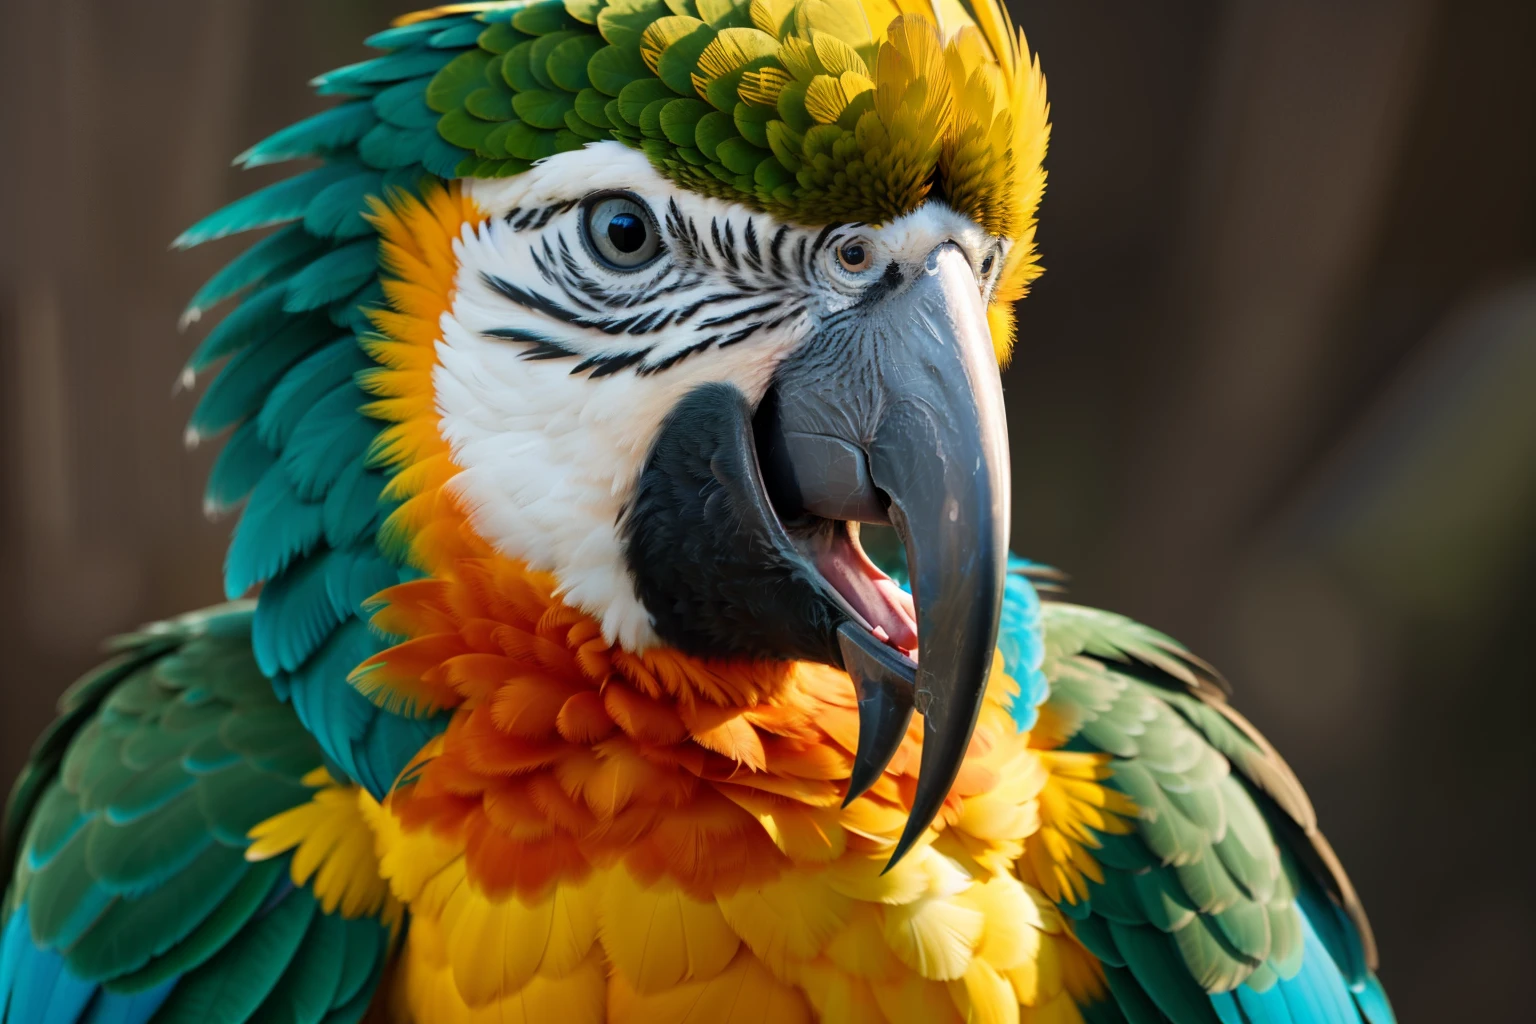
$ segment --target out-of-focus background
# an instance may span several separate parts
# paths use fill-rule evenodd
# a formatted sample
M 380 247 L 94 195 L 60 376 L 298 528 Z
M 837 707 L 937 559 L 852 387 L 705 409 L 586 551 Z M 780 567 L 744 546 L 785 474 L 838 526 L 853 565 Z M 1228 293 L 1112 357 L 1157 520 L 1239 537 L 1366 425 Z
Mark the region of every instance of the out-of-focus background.
M 1125 611 L 1184 639 L 1234 680 L 1238 702 L 1293 761 L 1372 913 L 1402 1021 L 1528 1021 L 1530 964 L 1536 959 L 1536 869 L 1532 862 L 1536 577 L 1536 8 L 1529 0 L 1021 0 L 1014 8 L 1048 72 L 1055 125 L 1041 235 L 1048 272 L 1021 309 L 1019 348 L 1007 376 L 1015 470 L 1015 548 L 1071 571 L 1075 598 Z M 182 303 L 242 242 L 177 255 L 166 246 L 185 224 L 284 171 L 234 172 L 231 155 L 320 106 L 304 86 L 310 75 L 365 56 L 359 40 L 409 5 L 395 0 L 7 0 L 0 65 L 0 415 L 5 418 L 0 479 L 0 637 L 8 656 L 0 694 L 0 773 L 10 778 L 66 682 L 92 662 L 102 636 L 216 599 L 228 524 L 205 521 L 198 497 L 211 452 L 182 450 L 181 427 L 192 401 L 171 388 L 194 339 L 174 329 Z

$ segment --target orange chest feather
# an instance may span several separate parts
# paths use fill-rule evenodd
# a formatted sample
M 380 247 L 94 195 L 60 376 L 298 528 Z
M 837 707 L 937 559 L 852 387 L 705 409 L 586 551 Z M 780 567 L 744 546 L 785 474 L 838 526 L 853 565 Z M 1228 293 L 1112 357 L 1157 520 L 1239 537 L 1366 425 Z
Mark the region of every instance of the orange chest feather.
M 621 862 L 639 879 L 668 879 L 700 899 L 771 880 L 794 864 L 827 863 L 851 851 L 886 857 L 903 826 L 916 778 L 922 732 L 916 724 L 882 779 L 865 797 L 841 808 L 857 737 L 857 711 L 851 682 L 843 672 L 811 664 L 700 660 L 663 648 L 636 655 L 605 643 L 595 621 L 556 598 L 552 580 L 501 557 L 461 558 L 450 576 L 404 584 L 380 596 L 389 603 L 377 620 L 384 629 L 412 638 L 362 667 L 358 685 L 381 701 L 422 709 L 453 708 L 452 724 L 407 770 L 390 803 L 405 830 L 428 829 L 464 848 L 468 872 L 484 891 L 538 898 L 554 885 Z M 995 853 L 1012 857 L 1031 828 L 1037 784 L 1018 783 L 1039 773 L 1002 707 L 1012 682 L 998 670 L 966 763 L 932 835 L 978 810 L 1015 820 L 981 829 L 1001 842 Z M 973 855 L 986 856 L 987 838 L 971 842 Z

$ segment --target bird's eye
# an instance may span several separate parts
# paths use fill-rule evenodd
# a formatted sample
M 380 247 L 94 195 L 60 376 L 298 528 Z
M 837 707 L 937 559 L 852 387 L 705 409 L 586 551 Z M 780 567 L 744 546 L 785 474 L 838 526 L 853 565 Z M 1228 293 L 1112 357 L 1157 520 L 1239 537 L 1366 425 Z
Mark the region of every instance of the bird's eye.
M 867 270 L 871 266 L 873 258 L 869 247 L 863 242 L 855 241 L 841 245 L 837 251 L 837 258 L 841 267 L 848 272 L 857 273 Z
M 987 276 L 991 271 L 995 261 L 995 252 L 989 252 L 982 262 L 980 268 L 980 272 L 983 277 Z
M 610 195 L 595 200 L 588 206 L 584 222 L 585 237 L 591 250 L 604 263 L 615 270 L 628 271 L 639 269 L 653 260 L 661 249 L 659 233 L 648 209 L 636 199 L 626 195 Z

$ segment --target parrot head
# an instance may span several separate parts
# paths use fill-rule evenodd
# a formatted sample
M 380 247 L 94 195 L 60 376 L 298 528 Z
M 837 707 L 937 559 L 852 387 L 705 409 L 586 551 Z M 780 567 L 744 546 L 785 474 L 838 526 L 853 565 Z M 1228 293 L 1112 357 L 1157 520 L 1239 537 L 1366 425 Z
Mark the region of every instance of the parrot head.
M 363 160 L 394 168 L 415 157 L 433 176 L 373 200 L 386 303 L 373 317 L 370 415 L 395 422 L 379 436 L 375 455 L 393 469 L 394 525 L 420 569 L 435 571 L 434 551 L 467 542 L 551 576 L 563 600 L 597 620 L 606 640 L 634 652 L 663 645 L 702 658 L 809 660 L 847 669 L 858 690 L 860 734 L 847 799 L 867 790 L 890 761 L 916 712 L 924 724 L 920 777 L 898 859 L 936 815 L 961 766 L 992 666 L 1006 569 L 1010 491 L 999 365 L 1012 345 L 1012 306 L 1037 273 L 1033 232 L 1048 130 L 1043 78 L 997 0 L 570 0 L 530 4 L 468 4 L 412 15 L 375 42 L 412 39 L 436 71 L 381 91 L 347 68 L 319 81 L 322 91 L 365 91 L 382 122 L 356 144 Z M 892 527 L 905 552 L 910 594 L 877 567 L 861 546 L 861 526 Z M 460 48 L 450 61 L 426 47 Z

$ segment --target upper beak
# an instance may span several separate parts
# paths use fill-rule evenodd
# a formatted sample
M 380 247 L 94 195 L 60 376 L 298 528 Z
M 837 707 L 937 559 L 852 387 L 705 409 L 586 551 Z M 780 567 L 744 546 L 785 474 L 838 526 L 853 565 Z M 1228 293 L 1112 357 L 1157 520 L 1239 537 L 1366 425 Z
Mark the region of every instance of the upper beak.
M 837 631 L 841 660 L 859 688 L 860 734 L 847 799 L 852 801 L 874 783 L 899 747 L 914 709 L 924 717 L 924 737 L 918 782 L 908 822 L 890 861 L 902 858 L 934 819 L 958 774 L 978 716 L 993 658 L 1005 579 L 1009 506 L 1008 451 L 1000 379 L 978 284 L 965 255 L 953 242 L 936 247 L 919 267 L 888 272 L 855 308 L 830 320 L 818 335 L 780 367 L 757 427 L 764 480 L 782 521 L 806 514 L 823 519 L 891 523 L 906 549 L 917 628 L 917 662 L 878 638 L 846 600 L 838 599 L 846 614 Z

